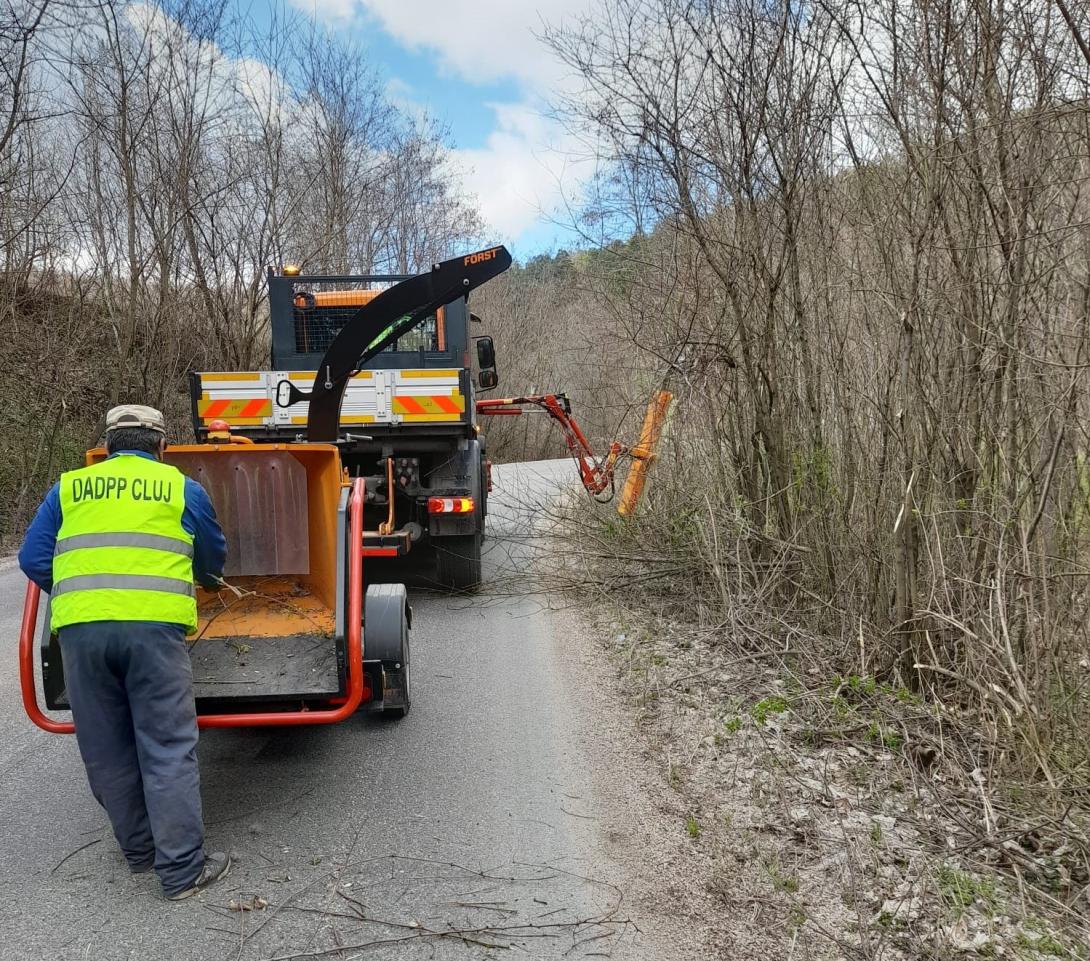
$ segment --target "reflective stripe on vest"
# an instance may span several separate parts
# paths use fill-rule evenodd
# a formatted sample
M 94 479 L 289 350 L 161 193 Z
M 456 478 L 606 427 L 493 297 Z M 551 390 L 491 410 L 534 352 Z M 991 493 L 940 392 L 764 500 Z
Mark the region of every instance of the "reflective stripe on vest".
M 145 547 L 158 550 L 182 554 L 191 558 L 193 554 L 192 544 L 166 536 L 135 533 L 110 533 L 106 534 L 84 534 L 69 536 L 57 542 L 55 555 L 66 551 L 91 547 Z
M 55 586 L 52 597 L 58 597 L 74 591 L 81 591 L 106 589 L 152 591 L 194 596 L 195 592 L 193 583 L 178 579 L 148 575 L 82 575 L 67 578 Z
M 109 620 L 179 623 L 192 633 L 197 622 L 192 566 L 193 538 L 182 528 L 185 477 L 176 468 L 135 455 L 119 455 L 94 465 L 61 475 L 60 490 L 62 521 L 53 562 L 54 586 L 51 598 L 51 626 L 55 630 L 70 624 Z

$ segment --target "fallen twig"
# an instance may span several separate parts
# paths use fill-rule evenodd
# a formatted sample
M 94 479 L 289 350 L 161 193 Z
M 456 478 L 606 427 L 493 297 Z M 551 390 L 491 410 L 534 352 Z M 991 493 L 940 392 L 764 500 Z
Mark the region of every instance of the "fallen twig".
M 68 854 L 51 869 L 50 874 L 55 873 L 60 867 L 77 854 L 86 849 L 100 842 L 102 838 L 98 838 L 90 841 L 79 847 Z

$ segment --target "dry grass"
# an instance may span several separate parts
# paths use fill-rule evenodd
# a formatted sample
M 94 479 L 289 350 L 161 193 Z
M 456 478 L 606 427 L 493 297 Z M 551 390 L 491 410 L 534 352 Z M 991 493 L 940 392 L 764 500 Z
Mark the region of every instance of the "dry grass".
M 624 586 L 601 580 L 602 557 L 587 565 L 588 582 L 599 603 L 606 582 L 610 593 L 597 627 L 637 711 L 644 733 L 688 817 L 676 829 L 689 835 L 694 847 L 692 865 L 723 909 L 723 919 L 708 918 L 715 949 L 733 957 L 863 958 L 1090 957 L 1090 810 L 1080 794 L 1053 795 L 1045 781 L 1014 782 L 992 763 L 996 746 L 971 712 L 866 675 L 835 673 L 826 639 L 773 618 L 741 631 L 723 624 L 701 629 L 676 609 L 666 616 L 652 613 L 663 595 L 649 597 L 642 585 Z

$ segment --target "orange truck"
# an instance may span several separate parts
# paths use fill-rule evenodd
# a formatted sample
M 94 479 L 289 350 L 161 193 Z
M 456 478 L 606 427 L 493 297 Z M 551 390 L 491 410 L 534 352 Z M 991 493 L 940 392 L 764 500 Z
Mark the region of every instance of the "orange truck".
M 271 353 L 269 369 L 254 371 L 202 371 L 191 375 L 192 413 L 196 438 L 205 442 L 224 430 L 262 444 L 320 440 L 336 445 L 349 476 L 364 480 L 367 528 L 382 533 L 368 542 L 374 557 L 426 556 L 436 584 L 452 590 L 473 591 L 481 577 L 481 548 L 488 495 L 488 461 L 476 419 L 475 393 L 495 388 L 498 382 L 492 338 L 471 334 L 478 319 L 469 309 L 465 286 L 433 296 L 426 286 L 448 267 L 439 265 L 417 278 L 394 275 L 307 275 L 292 267 L 268 271 Z M 446 263 L 495 276 L 512 263 L 508 251 L 500 245 Z M 335 421 L 322 409 L 312 418 L 312 404 L 326 402 L 328 374 L 343 367 L 348 375 Z M 471 348 L 479 361 L 476 379 L 471 366 Z

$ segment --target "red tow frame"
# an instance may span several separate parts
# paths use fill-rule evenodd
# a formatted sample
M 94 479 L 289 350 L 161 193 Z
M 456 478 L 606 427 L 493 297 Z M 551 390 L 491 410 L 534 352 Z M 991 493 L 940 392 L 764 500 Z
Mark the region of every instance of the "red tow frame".
M 347 700 L 332 709 L 202 715 L 198 715 L 198 727 L 205 728 L 312 725 L 336 723 L 346 719 L 355 712 L 363 701 L 365 686 L 363 666 L 362 611 L 362 553 L 364 483 L 361 478 L 353 482 L 349 502 L 350 532 L 348 605 L 347 620 L 347 669 L 348 683 Z M 56 721 L 43 712 L 38 702 L 34 678 L 34 636 L 41 592 L 37 585 L 29 583 L 26 591 L 19 643 L 20 682 L 24 708 L 31 721 L 46 732 L 71 735 L 75 730 L 74 723 Z

